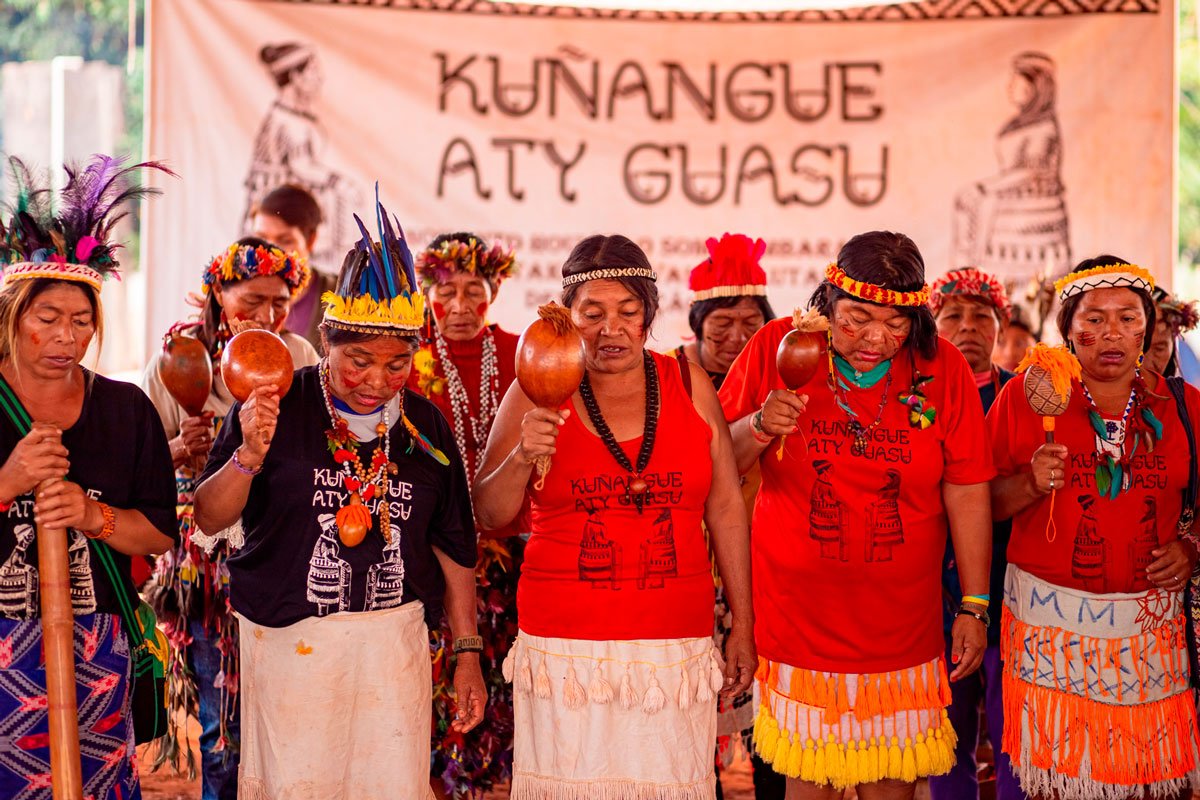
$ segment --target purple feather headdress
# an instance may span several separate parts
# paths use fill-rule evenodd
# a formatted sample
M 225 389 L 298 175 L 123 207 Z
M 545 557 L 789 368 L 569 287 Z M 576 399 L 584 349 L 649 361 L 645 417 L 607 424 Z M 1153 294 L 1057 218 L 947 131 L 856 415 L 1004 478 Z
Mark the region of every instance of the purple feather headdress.
M 0 289 L 17 280 L 43 277 L 82 282 L 97 290 L 108 275 L 117 275 L 119 264 L 114 253 L 121 245 L 109 241 L 114 225 L 129 213 L 126 205 L 161 192 L 138 184 L 137 173 L 143 169 L 154 169 L 175 177 L 175 173 L 159 162 L 145 162 L 126 167 L 123 160 L 105 155 L 95 155 L 83 167 L 73 164 L 63 165 L 68 181 L 57 197 L 57 209 L 52 208 L 54 194 L 48 186 L 48 179 L 37 180 L 27 165 L 14 156 L 8 160 L 16 193 L 7 224 L 0 220 Z

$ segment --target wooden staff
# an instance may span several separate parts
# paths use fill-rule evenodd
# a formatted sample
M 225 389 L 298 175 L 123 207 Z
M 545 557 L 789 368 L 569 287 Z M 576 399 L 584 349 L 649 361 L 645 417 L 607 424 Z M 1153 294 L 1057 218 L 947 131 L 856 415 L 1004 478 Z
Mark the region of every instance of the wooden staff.
M 52 797 L 56 800 L 83 800 L 83 788 L 79 738 L 73 641 L 74 621 L 68 561 L 67 529 L 63 528 L 49 528 L 39 523 L 37 530 L 40 605 L 46 667 Z M 39 491 L 49 485 L 48 480 L 38 487 Z

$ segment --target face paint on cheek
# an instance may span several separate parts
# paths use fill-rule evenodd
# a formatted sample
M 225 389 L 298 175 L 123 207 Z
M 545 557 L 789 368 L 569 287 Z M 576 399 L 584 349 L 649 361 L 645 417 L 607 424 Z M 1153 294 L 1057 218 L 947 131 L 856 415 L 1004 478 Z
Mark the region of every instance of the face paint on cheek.
M 446 314 L 445 306 L 440 302 L 434 301 L 432 305 L 433 313 L 436 319 L 440 320 L 445 318 Z
M 406 376 L 401 376 L 389 375 L 388 382 L 389 391 L 393 392 L 398 392 L 403 389 L 406 383 Z
M 1080 332 L 1077 337 L 1078 343 L 1083 346 L 1092 346 L 1096 344 L 1097 338 L 1094 333 L 1086 332 Z
M 479 317 L 484 317 L 488 309 L 488 303 L 482 302 L 476 306 L 475 311 L 475 315 Z
M 42 342 L 41 337 L 35 332 L 30 334 L 31 342 L 35 345 L 40 345 Z
M 843 324 L 839 324 L 839 329 L 843 335 L 849 338 L 856 338 L 857 336 L 856 332 L 853 331 L 849 325 Z

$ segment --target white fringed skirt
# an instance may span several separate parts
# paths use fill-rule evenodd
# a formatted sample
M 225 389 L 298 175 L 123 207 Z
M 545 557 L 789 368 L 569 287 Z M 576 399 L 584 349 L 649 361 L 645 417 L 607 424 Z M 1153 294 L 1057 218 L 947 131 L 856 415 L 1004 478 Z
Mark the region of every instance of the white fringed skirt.
M 716 695 L 723 683 L 722 660 L 711 638 L 625 641 L 599 641 L 539 637 L 520 632 L 504 666 L 505 678 L 514 683 L 515 735 L 511 800 L 710 800 L 715 797 L 714 752 L 716 733 Z

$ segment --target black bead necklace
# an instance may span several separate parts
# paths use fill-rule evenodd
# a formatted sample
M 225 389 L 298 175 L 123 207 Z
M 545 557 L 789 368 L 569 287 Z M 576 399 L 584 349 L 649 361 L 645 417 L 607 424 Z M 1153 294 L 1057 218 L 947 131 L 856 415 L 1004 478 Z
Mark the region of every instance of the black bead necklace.
M 636 469 L 618 443 L 612 431 L 604 419 L 586 373 L 580 387 L 580 394 L 590 421 L 610 453 L 621 467 L 630 473 L 626 486 L 626 498 L 631 500 L 641 514 L 648 491 L 648 485 L 642 475 L 648 464 L 653 450 L 660 406 L 660 393 L 657 373 L 652 356 L 643 350 L 643 362 L 646 383 L 645 394 L 645 416 L 643 437 L 637 458 Z

